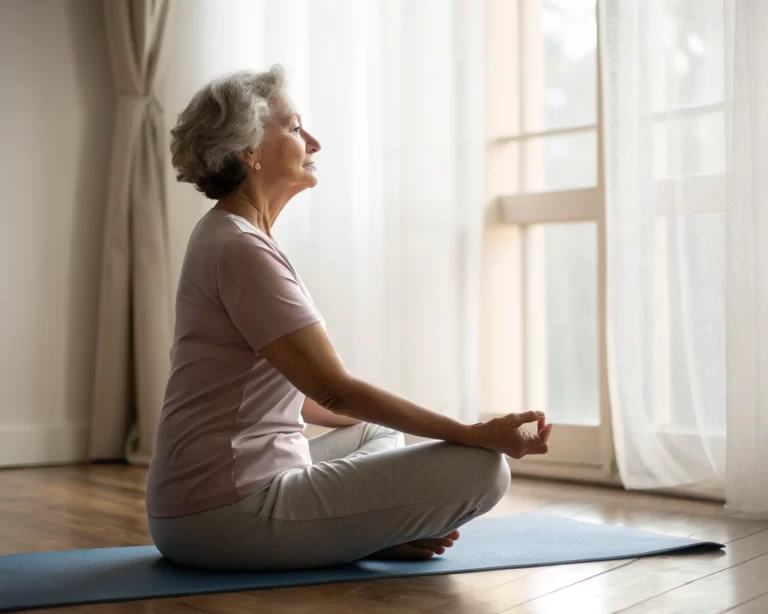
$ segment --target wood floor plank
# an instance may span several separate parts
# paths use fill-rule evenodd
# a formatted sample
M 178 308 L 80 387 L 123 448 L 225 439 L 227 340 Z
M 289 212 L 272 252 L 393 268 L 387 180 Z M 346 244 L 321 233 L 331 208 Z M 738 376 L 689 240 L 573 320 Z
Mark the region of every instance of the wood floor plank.
M 511 569 L 481 572 L 430 576 L 416 577 L 409 579 L 412 585 L 450 597 L 456 597 L 473 594 L 505 584 L 527 574 L 527 570 Z M 381 580 L 382 584 L 391 580 Z
M 527 569 L 527 573 L 512 581 L 487 590 L 456 598 L 449 605 L 439 608 L 440 614 L 497 614 L 508 611 L 513 606 L 534 600 L 553 591 L 578 584 L 588 579 L 628 564 L 632 559 L 620 561 L 607 561 L 533 568 Z
M 307 614 L 317 611 L 332 611 L 341 603 L 365 603 L 366 597 L 359 594 L 359 590 L 373 583 L 369 582 L 355 582 L 314 586 L 239 592 L 231 594 L 232 599 L 221 600 L 221 595 L 208 595 L 186 598 L 184 602 L 211 614 L 248 612 L 256 608 L 263 608 L 271 612 L 290 614 Z M 411 606 L 404 606 L 405 610 L 416 610 Z M 382 603 L 375 605 L 382 610 Z M 392 609 L 387 604 L 384 609 Z
M 136 601 L 91 605 L 70 606 L 55 608 L 24 610 L 24 614 L 91 614 L 95 612 L 114 614 L 196 614 L 196 610 L 188 606 L 178 599 L 171 598 L 148 601 Z
M 579 603 L 585 612 L 592 614 L 612 613 L 631 607 L 655 596 L 699 580 L 721 570 L 727 570 L 768 553 L 768 530 L 730 542 L 724 551 L 693 556 L 675 555 L 637 559 L 630 564 L 589 579 L 568 588 L 551 592 L 545 596 L 506 611 L 505 614 L 527 614 L 565 611 L 569 604 Z
M 717 614 L 765 594 L 765 580 L 768 575 L 768 554 L 758 557 L 716 573 L 711 574 L 683 586 L 656 596 L 626 610 L 630 614 L 671 614 L 693 612 L 700 614 Z
M 728 614 L 765 614 L 768 610 L 768 591 L 760 596 L 727 610 Z
M 394 612 L 406 614 L 429 614 L 428 610 L 402 604 L 395 606 L 390 602 L 367 598 L 358 594 L 355 588 L 318 598 L 316 592 L 308 588 L 298 593 L 294 593 L 294 597 L 280 598 L 291 591 L 277 591 L 275 595 L 269 596 L 254 592 L 238 593 L 223 596 L 208 596 L 185 599 L 184 604 L 207 614 L 244 614 L 254 612 L 263 612 L 271 614 L 321 614 L 330 612 L 341 614 L 357 614 L 362 612 L 374 614 L 390 614 Z

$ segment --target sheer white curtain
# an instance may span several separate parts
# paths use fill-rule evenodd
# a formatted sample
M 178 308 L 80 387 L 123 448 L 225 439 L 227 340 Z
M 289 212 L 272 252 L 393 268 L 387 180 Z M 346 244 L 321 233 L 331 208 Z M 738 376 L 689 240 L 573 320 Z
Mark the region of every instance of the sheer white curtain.
M 171 124 L 194 90 L 216 74 L 242 68 L 262 70 L 277 61 L 288 69 L 290 95 L 301 111 L 306 125 L 323 145 L 318 157 L 319 186 L 292 201 L 277 222 L 275 236 L 303 277 L 328 324 L 329 331 L 346 364 L 355 373 L 437 411 L 469 420 L 476 414 L 477 303 L 483 196 L 483 6 L 472 0 L 430 0 L 241 1 L 197 0 L 176 3 L 166 87 L 167 121 Z M 175 184 L 168 169 L 174 282 L 190 227 L 213 202 L 200 198 L 190 186 Z
M 743 513 L 768 514 L 768 325 L 768 4 L 757 0 L 685 0 L 673 3 L 660 0 L 603 1 L 600 5 L 604 109 L 609 375 L 618 466 L 626 486 L 633 488 L 707 484 L 724 489 L 729 507 Z

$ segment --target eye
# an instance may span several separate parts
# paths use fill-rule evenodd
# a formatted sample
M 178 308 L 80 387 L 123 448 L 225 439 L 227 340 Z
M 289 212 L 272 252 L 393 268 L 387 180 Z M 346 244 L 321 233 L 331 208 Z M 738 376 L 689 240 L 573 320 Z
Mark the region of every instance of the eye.
M 294 132 L 299 133 L 301 130 L 302 129 L 300 125 L 298 126 L 291 131 Z

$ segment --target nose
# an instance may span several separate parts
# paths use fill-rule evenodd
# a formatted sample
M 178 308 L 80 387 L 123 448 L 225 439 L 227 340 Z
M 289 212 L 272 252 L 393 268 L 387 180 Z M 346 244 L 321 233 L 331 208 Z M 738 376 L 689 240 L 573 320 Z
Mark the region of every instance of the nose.
M 307 153 L 314 154 L 320 151 L 321 146 L 318 140 L 310 134 L 305 132 L 305 136 L 307 147 Z

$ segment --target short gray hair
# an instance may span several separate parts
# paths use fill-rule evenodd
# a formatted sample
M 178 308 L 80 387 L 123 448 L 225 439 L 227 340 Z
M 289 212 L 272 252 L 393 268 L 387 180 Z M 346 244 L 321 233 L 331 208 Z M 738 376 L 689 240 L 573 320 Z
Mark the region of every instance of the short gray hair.
M 264 140 L 266 123 L 272 114 L 274 98 L 283 90 L 286 74 L 280 65 L 273 65 L 268 72 L 240 71 L 217 78 L 200 89 L 177 118 L 177 124 L 171 131 L 172 138 L 171 143 L 172 163 L 179 181 L 192 183 L 209 198 L 218 199 L 233 191 L 245 180 L 246 172 L 236 153 L 259 146 Z

